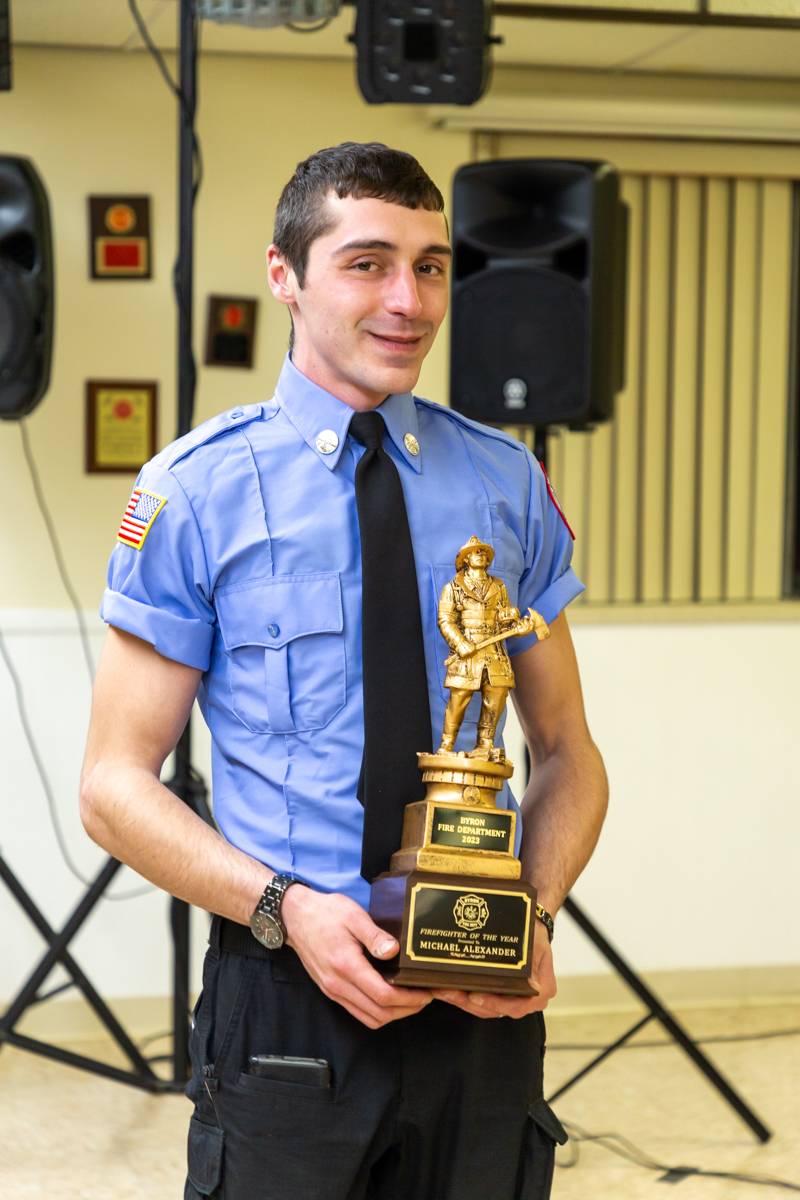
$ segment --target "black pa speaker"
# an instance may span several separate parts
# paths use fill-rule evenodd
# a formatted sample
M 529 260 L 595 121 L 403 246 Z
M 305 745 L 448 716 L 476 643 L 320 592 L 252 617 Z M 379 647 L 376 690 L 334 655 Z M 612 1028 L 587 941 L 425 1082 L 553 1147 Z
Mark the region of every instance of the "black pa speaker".
M 469 105 L 479 99 L 488 84 L 490 73 L 489 46 L 495 39 L 490 36 L 491 6 L 489 0 L 430 0 L 423 4 L 405 0 L 358 0 L 355 33 L 350 39 L 356 46 L 358 87 L 367 103 L 439 103 Z
M 48 200 L 42 183 L 32 163 L 25 158 L 0 155 L 0 419 L 17 419 L 30 413 L 45 394 L 49 383 L 53 327 L 53 260 Z
M 587 428 L 612 416 L 614 395 L 624 384 L 625 287 L 627 254 L 627 207 L 621 199 L 618 174 L 608 163 L 592 161 L 509 159 L 467 165 L 456 172 L 453 194 L 453 276 L 451 326 L 451 406 L 456 410 L 484 422 Z

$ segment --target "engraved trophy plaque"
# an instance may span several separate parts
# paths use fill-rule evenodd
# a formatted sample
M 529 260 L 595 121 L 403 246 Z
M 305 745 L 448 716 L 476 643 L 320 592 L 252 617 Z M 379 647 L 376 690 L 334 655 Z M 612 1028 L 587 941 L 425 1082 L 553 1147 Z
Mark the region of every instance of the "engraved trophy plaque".
M 373 961 L 385 976 L 397 984 L 424 987 L 446 987 L 502 993 L 530 994 L 536 890 L 521 878 L 521 864 L 514 854 L 517 812 L 497 807 L 496 797 L 515 769 L 493 740 L 514 677 L 504 640 L 535 632 L 540 641 L 550 635 L 544 619 L 530 608 L 524 617 L 510 605 L 503 581 L 486 573 L 494 555 L 493 547 L 473 536 L 456 554 L 456 576 L 441 591 L 437 623 L 452 652 L 446 662 L 445 686 L 451 690 L 438 751 L 417 755 L 426 789 L 425 799 L 406 805 L 400 849 L 393 854 L 389 869 L 373 881 L 369 915 L 400 942 L 399 955 L 387 962 Z M 468 703 L 476 691 L 482 696 L 475 748 L 456 752 L 454 746 Z

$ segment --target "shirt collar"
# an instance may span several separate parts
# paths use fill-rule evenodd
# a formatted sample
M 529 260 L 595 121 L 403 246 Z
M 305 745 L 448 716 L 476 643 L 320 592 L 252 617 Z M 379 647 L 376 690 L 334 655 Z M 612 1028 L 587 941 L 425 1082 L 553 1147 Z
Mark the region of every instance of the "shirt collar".
M 412 392 L 390 394 L 376 410 L 383 416 L 390 437 L 403 458 L 419 474 L 422 468 L 421 459 L 422 455 L 419 440 L 419 429 L 417 409 Z M 409 448 L 409 444 L 417 450 L 415 454 Z
M 276 398 L 281 408 L 309 447 L 331 471 L 335 468 L 341 456 L 354 410 L 349 406 L 302 374 L 287 354 L 277 383 Z M 416 406 L 412 393 L 389 395 L 376 410 L 383 416 L 389 435 L 402 457 L 418 474 L 421 470 L 418 436 L 419 430 Z M 321 450 L 318 440 L 323 435 L 326 446 L 336 440 L 336 446 L 326 453 Z M 419 450 L 416 455 L 409 449 L 410 444 Z

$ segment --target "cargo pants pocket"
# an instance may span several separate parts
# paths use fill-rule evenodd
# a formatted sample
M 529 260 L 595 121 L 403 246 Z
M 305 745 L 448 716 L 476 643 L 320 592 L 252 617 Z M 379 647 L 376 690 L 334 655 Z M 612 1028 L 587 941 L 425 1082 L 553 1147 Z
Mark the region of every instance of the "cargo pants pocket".
M 188 1141 L 188 1175 L 185 1187 L 184 1200 L 197 1200 L 197 1197 L 215 1197 L 221 1180 L 224 1144 L 224 1132 L 221 1128 L 203 1123 L 194 1115 L 190 1122 Z
M 568 1135 L 547 1102 L 542 1098 L 530 1105 L 528 1112 L 528 1126 L 521 1175 L 521 1185 L 518 1191 L 518 1200 L 550 1200 L 555 1162 L 555 1146 L 566 1144 Z

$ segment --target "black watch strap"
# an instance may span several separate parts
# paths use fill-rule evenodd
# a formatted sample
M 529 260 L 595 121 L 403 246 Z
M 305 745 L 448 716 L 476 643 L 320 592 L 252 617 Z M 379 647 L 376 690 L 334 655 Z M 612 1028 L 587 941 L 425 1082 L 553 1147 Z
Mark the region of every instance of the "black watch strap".
M 547 932 L 549 942 L 552 943 L 554 934 L 554 920 L 550 913 L 539 904 L 537 902 L 536 907 L 536 916 L 543 924 Z
M 257 910 L 273 917 L 283 925 L 280 915 L 281 906 L 288 887 L 297 882 L 294 876 L 283 873 L 276 873 L 269 881 L 257 906 Z

